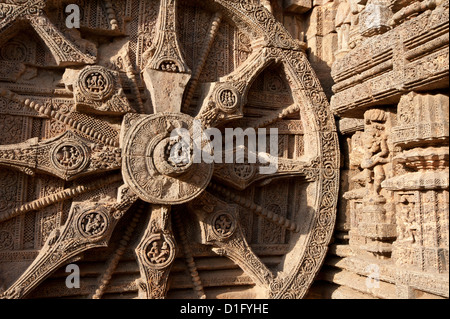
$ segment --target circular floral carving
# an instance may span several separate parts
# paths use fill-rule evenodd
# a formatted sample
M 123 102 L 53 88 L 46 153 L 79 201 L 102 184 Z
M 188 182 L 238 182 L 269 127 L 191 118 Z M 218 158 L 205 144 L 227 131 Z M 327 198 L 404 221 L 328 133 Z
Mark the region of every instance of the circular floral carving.
M 335 202 L 335 194 L 329 191 L 323 191 L 322 200 L 322 206 L 325 208 L 333 207 Z
M 281 77 L 277 75 L 271 75 L 268 82 L 268 90 L 272 92 L 280 92 L 285 90 L 285 86 L 283 81 Z
M 244 1 L 240 3 L 241 8 L 246 11 L 251 11 L 255 9 L 257 7 L 254 4 Z
M 326 243 L 328 234 L 325 228 L 316 228 L 313 232 L 312 239 L 313 237 L 313 242 L 315 242 L 317 244 L 322 245 Z
M 28 51 L 24 43 L 16 41 L 11 41 L 7 43 L 1 48 L 0 54 L 3 59 L 7 61 L 16 62 L 25 62 L 27 58 L 27 53 Z
M 294 291 L 287 291 L 284 293 L 283 294 L 281 298 L 283 299 L 290 300 L 298 299 Z
M 276 278 L 270 283 L 269 287 L 270 291 L 275 294 L 279 292 L 283 287 L 284 286 L 284 282 L 280 278 Z
M 249 180 L 255 175 L 256 171 L 255 166 L 251 164 L 247 163 L 243 163 L 239 164 L 234 164 L 232 167 L 232 174 L 236 177 L 241 180 Z
M 223 212 L 218 212 L 213 218 L 213 222 L 212 224 L 213 228 L 213 232 L 220 238 L 228 238 L 233 235 L 233 234 L 235 230 L 236 224 L 235 220 L 233 216 L 227 213 Z
M 283 47 L 287 47 L 292 44 L 290 38 L 284 33 L 279 31 L 278 32 L 276 35 L 276 43 Z
M 330 225 L 331 224 L 333 220 L 333 216 L 330 210 L 329 209 L 325 209 L 321 211 L 318 217 L 318 222 L 320 226 L 326 227 Z
M 269 14 L 265 10 L 261 8 L 261 9 L 256 10 L 256 12 L 254 14 L 255 17 L 258 22 L 263 24 L 267 22 L 266 21 L 270 19 L 270 18 Z
M 308 257 L 306 257 L 302 265 L 301 266 L 302 271 L 305 273 L 309 273 L 313 272 L 316 264 L 316 262 L 315 260 Z
M 337 174 L 337 170 L 334 167 L 333 163 L 331 162 L 325 162 L 324 167 L 323 174 L 324 172 L 324 177 L 328 179 L 334 179 Z
M 310 72 L 305 72 L 302 77 L 302 82 L 306 89 L 310 90 L 311 89 L 315 89 L 318 87 L 317 82 L 312 73 Z
M 316 244 L 312 244 L 308 249 L 308 255 L 313 258 L 316 259 L 320 258 L 321 255 L 323 250 L 323 246 L 318 245 Z
M 307 285 L 307 277 L 303 275 L 299 275 L 294 281 L 296 286 L 299 287 L 305 287 L 303 286 Z
M 311 92 L 310 90 L 310 95 L 311 101 L 312 101 L 314 105 L 321 106 L 325 103 L 326 99 L 324 95 L 320 92 L 316 90 L 312 90 Z

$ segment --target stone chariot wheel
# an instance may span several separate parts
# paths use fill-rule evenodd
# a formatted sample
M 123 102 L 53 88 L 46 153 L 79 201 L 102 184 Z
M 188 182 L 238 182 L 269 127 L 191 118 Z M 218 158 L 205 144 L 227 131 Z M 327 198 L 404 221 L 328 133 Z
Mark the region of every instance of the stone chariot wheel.
M 0 265 L 18 265 L 16 270 L 1 274 L 6 285 L 0 288 L 2 298 L 71 296 L 97 298 L 117 296 L 152 298 L 303 298 L 323 262 L 335 223 L 339 173 L 339 153 L 334 121 L 325 96 L 304 52 L 306 44 L 292 38 L 285 29 L 259 1 L 237 0 L 178 1 L 174 0 L 106 0 L 84 2 L 79 29 L 65 29 L 64 7 L 56 1 L 22 1 L 15 4 L 0 4 L 0 13 L 8 11 L 8 17 L 0 22 L 0 44 L 23 54 L 1 56 L 0 64 L 10 71 L 0 74 L 0 122 L 15 121 L 22 126 L 13 137 L 2 136 L 0 150 L 0 225 Z M 240 129 L 268 142 L 256 152 L 268 155 L 277 169 L 267 171 L 268 163 L 260 158 L 254 162 L 249 144 L 241 154 L 237 147 L 221 149 L 230 131 L 238 134 Z M 74 262 L 80 266 L 83 279 L 93 287 L 70 292 L 63 284 L 54 290 L 58 269 Z M 195 137 L 196 129 L 214 133 L 215 147 L 206 141 L 172 136 L 178 130 Z M 199 146 L 215 160 L 206 161 L 194 154 Z M 10 56 L 23 59 L 9 63 Z M 224 160 L 230 154 L 234 156 L 232 162 Z

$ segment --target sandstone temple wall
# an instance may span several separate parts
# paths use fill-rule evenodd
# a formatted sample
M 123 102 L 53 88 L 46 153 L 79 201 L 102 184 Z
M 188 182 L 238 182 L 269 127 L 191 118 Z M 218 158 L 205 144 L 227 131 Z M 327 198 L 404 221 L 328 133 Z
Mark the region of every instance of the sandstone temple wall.
M 448 1 L 357 0 L 313 1 L 290 1 L 305 9 L 295 16 L 308 47 L 309 58 L 331 102 L 331 106 L 337 120 L 343 158 L 337 225 L 331 247 L 324 266 L 310 292 L 310 298 L 449 298 L 448 268 L 449 172 L 448 166 L 449 142 L 449 68 Z M 294 30 L 297 26 L 290 16 L 285 17 L 285 22 Z
M 65 24 L 67 0 L 0 0 L 0 298 L 211 298 L 408 299 L 449 299 L 449 44 L 449 0 L 72 0 L 83 8 L 80 30 L 69 29 Z M 278 154 L 279 171 L 268 176 L 259 173 L 262 162 L 224 164 L 173 162 L 168 154 L 177 149 L 168 132 L 175 128 L 192 129 L 194 118 L 206 127 L 223 129 L 230 122 L 234 127 L 277 128 L 280 134 Z M 78 264 L 84 285 L 76 291 L 65 286 L 65 264 Z

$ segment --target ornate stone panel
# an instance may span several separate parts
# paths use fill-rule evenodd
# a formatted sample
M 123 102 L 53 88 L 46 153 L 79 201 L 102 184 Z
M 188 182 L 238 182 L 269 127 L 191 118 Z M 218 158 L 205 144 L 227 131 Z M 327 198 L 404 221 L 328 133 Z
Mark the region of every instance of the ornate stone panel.
M 20 267 L 0 274 L 0 296 L 4 298 L 45 297 L 88 297 L 97 299 L 109 294 L 143 298 L 192 297 L 185 291 L 190 288 L 195 297 L 304 298 L 322 265 L 334 230 L 339 186 L 339 144 L 334 119 L 325 94 L 307 58 L 305 42 L 293 38 L 274 16 L 271 1 L 218 0 L 198 1 L 160 0 L 72 1 L 84 9 L 79 30 L 66 27 L 63 1 L 15 1 L 0 2 L 0 127 L 3 133 L 0 140 L 0 270 L 20 263 Z M 197 142 L 171 133 L 183 131 L 189 138 L 206 129 L 222 134 L 229 128 L 261 130 L 257 137 L 277 144 L 278 152 L 272 155 L 273 145 L 266 145 L 258 152 L 276 158 L 277 170 L 264 174 L 268 161 L 250 162 L 251 152 L 229 164 L 220 158 L 214 164 L 196 156 L 198 147 L 206 154 L 213 155 L 209 140 Z M 69 263 L 80 265 L 82 280 L 92 283 L 77 290 L 70 290 L 63 285 L 52 288 L 56 281 L 48 279 Z M 312 6 L 311 1 L 290 1 L 289 10 L 303 12 Z M 383 180 L 379 173 L 370 184 L 375 198 Z M 89 263 L 96 264 L 94 273 L 83 267 Z M 239 148 L 224 150 L 237 156 Z M 226 136 L 221 135 L 216 146 L 225 142 Z M 120 285 L 116 279 L 123 275 L 121 268 L 126 272 Z M 382 122 L 384 118 L 375 116 L 371 121 Z M 274 142 L 272 132 L 278 132 Z
M 361 291 L 364 297 L 389 298 L 448 298 L 448 196 L 449 182 L 448 173 L 449 105 L 448 86 L 448 38 L 449 2 L 445 0 L 425 1 L 368 0 L 364 1 L 339 1 L 336 18 L 336 30 L 344 41 L 340 51 L 334 48 L 335 59 L 331 72 L 334 82 L 331 109 L 339 118 L 340 141 L 348 147 L 345 155 L 344 172 L 341 184 L 345 191 L 341 203 L 346 223 L 339 226 L 340 230 L 335 237 L 340 241 L 333 253 L 341 258 L 334 266 L 345 273 L 334 282 L 353 289 L 351 294 Z M 358 284 L 354 282 L 361 276 L 370 281 L 374 275 L 380 280 L 379 290 L 374 290 L 362 282 Z
M 402 10 L 395 6 L 389 7 L 389 1 L 381 1 L 375 0 L 367 2 L 359 13 L 355 8 L 354 13 L 356 17 L 353 21 L 351 28 L 355 29 L 354 33 L 362 35 L 363 39 L 358 41 L 359 45 L 353 44 L 353 49 L 349 49 L 335 61 L 331 73 L 335 83 L 333 88 L 334 94 L 331 103 L 333 111 L 341 116 L 375 105 L 383 105 L 385 100 L 392 101 L 398 100 L 405 91 L 444 88 L 448 86 L 448 63 L 449 51 L 448 46 L 449 40 L 448 36 L 449 6 L 448 1 L 420 1 L 421 6 L 417 6 L 418 1 L 414 1 L 410 6 L 404 5 Z M 372 28 L 375 32 L 369 32 Z M 346 41 L 352 43 L 351 39 Z

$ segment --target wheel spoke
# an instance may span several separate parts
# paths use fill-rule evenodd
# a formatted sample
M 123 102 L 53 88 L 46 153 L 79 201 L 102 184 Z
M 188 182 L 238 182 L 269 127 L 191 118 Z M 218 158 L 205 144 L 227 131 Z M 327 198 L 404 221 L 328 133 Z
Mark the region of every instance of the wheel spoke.
M 287 230 L 295 232 L 299 232 L 301 227 L 296 223 L 266 209 L 239 195 L 236 194 L 221 186 L 211 182 L 211 187 L 213 190 L 218 192 L 221 196 L 225 196 L 225 198 L 229 199 L 251 211 L 253 213 L 260 216 L 273 223 Z
M 300 106 L 297 104 L 293 104 L 279 111 L 276 111 L 272 113 L 257 120 L 253 121 L 249 123 L 249 127 L 255 128 L 262 128 L 275 122 L 287 117 L 287 116 L 291 115 L 300 111 Z
M 195 69 L 187 91 L 185 101 L 183 107 L 185 111 L 191 104 L 192 98 L 193 98 L 198 85 L 199 80 L 211 49 L 214 41 L 216 37 L 219 30 L 222 19 L 222 13 L 216 13 L 211 24 L 210 31 L 209 31 L 207 40 L 206 40 L 196 68 Z
M 85 53 L 73 43 L 43 14 L 42 10 L 45 6 L 45 1 L 39 0 L 27 1 L 23 4 L 0 4 L 0 12 L 8 12 L 0 21 L 0 33 L 6 31 L 17 22 L 21 20 L 27 20 L 49 49 L 59 66 L 92 64 L 96 62 L 97 58 L 89 53 Z
M 0 146 L 0 166 L 24 169 L 34 172 L 46 173 L 68 181 L 90 174 L 121 169 L 121 156 L 120 149 L 112 147 L 110 148 L 106 147 L 100 148 L 96 147 L 87 140 L 75 133 L 69 131 L 57 137 L 52 139 L 39 142 L 37 138 L 18 144 Z
M 238 265 L 245 273 L 249 275 L 256 284 L 261 287 L 267 290 L 274 277 L 272 273 L 256 255 L 252 250 L 247 241 L 244 235 L 240 224 L 237 206 L 232 206 L 225 202 L 220 200 L 212 194 L 205 191 L 204 194 L 189 205 L 190 209 L 196 214 L 202 230 L 202 243 L 206 245 L 211 245 L 215 247 L 213 250 L 216 254 L 228 257 Z
M 123 49 L 122 58 L 128 79 L 129 79 L 132 86 L 131 88 L 133 92 L 135 98 L 138 104 L 138 113 L 143 114 L 144 114 L 146 110 L 142 99 L 142 95 L 140 90 L 139 87 L 138 80 L 136 75 L 137 73 L 131 61 L 130 56 L 130 47 L 129 42 Z
M 313 168 L 313 164 L 302 161 L 277 157 L 278 158 L 271 159 L 270 165 L 273 165 L 273 173 L 267 173 L 262 170 L 269 168 L 268 164 L 233 163 L 227 164 L 216 164 L 213 176 L 215 180 L 219 181 L 238 190 L 243 190 L 255 183 L 262 185 L 268 184 L 272 181 L 280 178 L 301 177 L 305 178 L 308 181 L 315 181 L 317 177 L 317 169 Z
M 247 94 L 253 82 L 256 78 L 264 69 L 277 60 L 276 56 L 271 54 L 270 48 L 259 48 L 238 68 L 229 75 L 222 78 L 217 82 L 204 84 L 202 91 L 202 98 L 199 104 L 200 108 L 196 119 L 200 120 L 205 127 L 216 127 L 228 121 L 243 117 L 243 107 L 246 103 Z
M 144 81 L 151 97 L 154 108 L 154 113 L 167 112 L 177 113 L 181 112 L 182 102 L 183 96 L 187 85 L 191 77 L 191 72 L 184 59 L 177 35 L 177 0 L 161 0 L 160 11 L 157 25 L 156 46 L 149 49 L 154 52 L 143 72 Z M 147 55 L 151 55 L 150 51 Z
M 174 216 L 175 223 L 178 234 L 181 240 L 181 248 L 184 254 L 187 266 L 191 276 L 192 282 L 194 286 L 194 289 L 199 299 L 206 299 L 206 295 L 204 291 L 201 279 L 197 270 L 197 268 L 190 246 L 184 227 L 181 217 L 179 212 L 176 212 Z
M 67 125 L 71 127 L 75 130 L 81 133 L 85 134 L 94 139 L 98 141 L 102 144 L 118 147 L 119 145 L 119 141 L 106 136 L 102 132 L 98 131 L 94 128 L 79 122 L 66 115 L 61 113 L 58 111 L 52 110 L 51 106 L 45 106 L 30 100 L 19 95 L 9 90 L 0 87 L 0 96 L 4 96 L 9 99 L 13 101 L 21 104 L 25 107 L 35 111 L 44 116 L 48 118 L 54 119 L 62 124 Z
M 24 204 L 17 208 L 9 212 L 3 213 L 0 217 L 0 223 L 4 222 L 32 211 L 37 211 L 49 206 L 68 200 L 80 195 L 106 186 L 118 182 L 122 180 L 121 175 L 114 175 L 100 180 L 95 181 L 86 185 L 80 185 L 71 187 L 45 197 L 40 198 L 34 201 Z
M 168 277 L 176 255 L 177 248 L 172 230 L 170 214 L 171 207 L 167 205 L 152 205 L 151 210 L 151 214 L 148 222 L 147 227 L 141 240 L 135 251 L 140 271 L 141 277 L 136 281 L 139 288 L 139 297 L 142 299 L 162 299 L 166 298 Z
M 4 32 L 10 28 L 26 11 L 28 7 L 35 7 L 40 1 L 36 0 L 34 4 L 27 7 L 25 6 L 21 6 L 13 4 L 0 3 L 0 11 L 10 12 L 8 13 L 10 14 L 4 15 L 0 21 L 0 34 Z
M 80 65 L 91 64 L 95 63 L 97 59 L 96 57 L 81 51 L 78 47 L 65 37 L 63 33 L 57 29 L 55 25 L 45 16 L 28 16 L 28 19 L 31 25 L 45 43 L 53 55 L 56 61 L 59 66 Z
M 123 255 L 136 228 L 141 217 L 144 212 L 145 204 L 141 203 L 137 209 L 130 223 L 127 227 L 122 238 L 119 243 L 119 246 L 110 260 L 109 259 L 108 265 L 106 271 L 102 275 L 99 281 L 100 284 L 99 287 L 93 295 L 91 299 L 101 299 L 107 288 L 114 272 L 116 270 L 121 258 Z
M 62 228 L 57 229 L 50 235 L 41 251 L 34 261 L 17 281 L 7 290 L 0 297 L 1 298 L 23 298 L 48 276 L 60 267 L 76 259 L 81 253 L 94 248 L 107 247 L 109 240 L 118 221 L 129 208 L 137 199 L 136 195 L 128 193 L 129 194 L 123 197 L 121 202 L 110 205 L 95 203 L 73 203 L 66 223 Z

